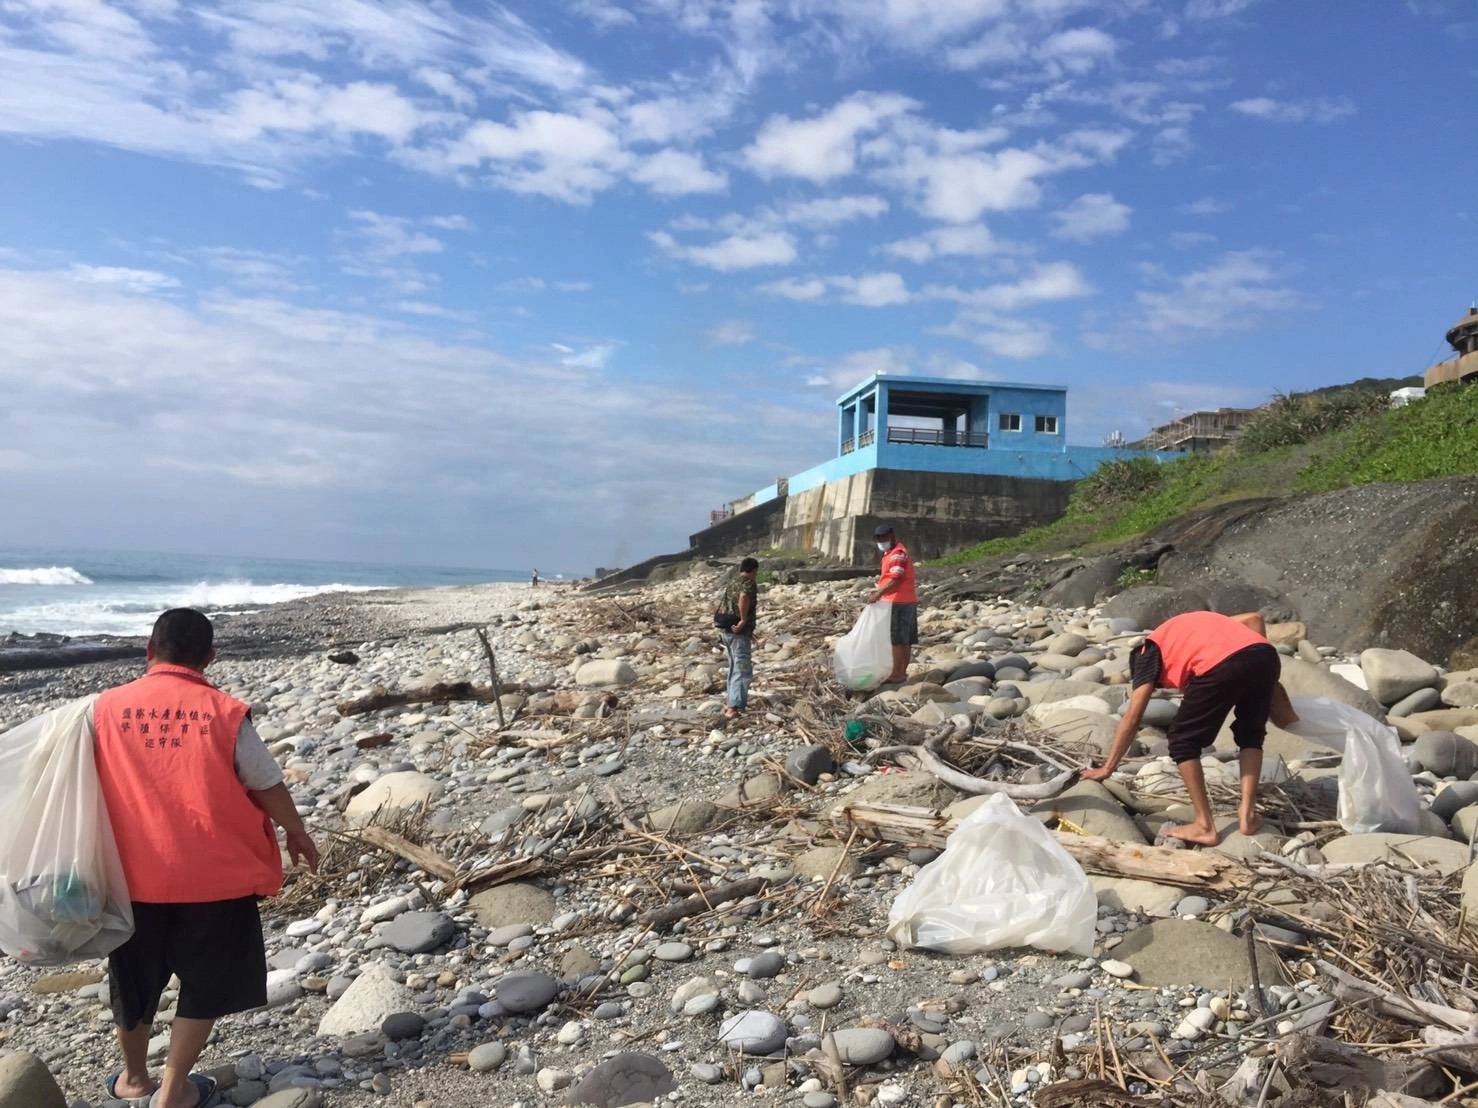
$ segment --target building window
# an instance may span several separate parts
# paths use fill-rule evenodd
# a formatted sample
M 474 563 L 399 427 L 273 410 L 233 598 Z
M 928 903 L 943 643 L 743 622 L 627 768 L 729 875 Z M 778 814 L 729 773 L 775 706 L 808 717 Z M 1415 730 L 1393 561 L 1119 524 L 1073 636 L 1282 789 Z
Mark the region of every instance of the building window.
M 1012 431 L 1017 432 L 1021 431 L 1021 422 L 1022 418 L 1020 413 L 1000 413 L 998 423 L 998 429 L 1003 432 Z
M 1052 434 L 1054 435 L 1058 433 L 1058 417 L 1054 415 L 1039 415 L 1035 417 L 1035 428 L 1037 433 L 1042 434 Z

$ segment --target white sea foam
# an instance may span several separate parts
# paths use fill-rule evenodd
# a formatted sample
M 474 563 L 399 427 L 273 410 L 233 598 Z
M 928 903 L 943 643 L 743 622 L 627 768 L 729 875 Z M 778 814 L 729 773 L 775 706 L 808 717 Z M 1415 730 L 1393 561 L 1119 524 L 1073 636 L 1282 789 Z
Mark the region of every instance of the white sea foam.
M 53 586 L 92 585 L 94 581 L 72 567 L 44 567 L 13 569 L 0 568 L 0 585 L 32 585 Z
M 54 634 L 147 636 L 157 615 L 168 608 L 194 607 L 211 614 L 226 611 L 252 610 L 323 593 L 368 591 L 373 587 L 338 583 L 310 585 L 292 583 L 256 584 L 248 581 L 202 582 L 161 586 L 128 586 L 115 590 L 91 591 L 84 600 L 75 598 L 40 604 L 22 605 L 0 614 L 0 634 L 13 629 L 26 633 L 45 632 Z

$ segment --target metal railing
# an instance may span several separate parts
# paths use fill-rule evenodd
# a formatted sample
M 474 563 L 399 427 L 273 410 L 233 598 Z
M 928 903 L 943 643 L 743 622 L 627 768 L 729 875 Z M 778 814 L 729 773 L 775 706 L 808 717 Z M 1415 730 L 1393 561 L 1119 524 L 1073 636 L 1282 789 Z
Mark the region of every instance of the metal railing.
M 846 455 L 852 453 L 856 449 L 854 439 L 848 438 L 842 442 L 840 451 L 841 455 Z
M 859 436 L 858 443 L 859 448 L 864 448 L 872 445 L 875 441 L 875 431 L 871 429 L 865 431 Z
M 889 426 L 887 430 L 887 442 L 895 444 L 982 448 L 988 448 L 989 434 L 984 432 L 962 432 L 950 430 L 897 427 Z

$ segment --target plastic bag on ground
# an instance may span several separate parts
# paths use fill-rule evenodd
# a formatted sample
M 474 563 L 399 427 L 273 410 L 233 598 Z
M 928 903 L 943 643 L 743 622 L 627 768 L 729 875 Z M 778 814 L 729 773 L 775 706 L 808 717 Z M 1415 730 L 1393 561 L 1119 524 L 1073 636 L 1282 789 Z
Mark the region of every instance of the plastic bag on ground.
M 834 671 L 838 681 L 847 688 L 855 690 L 869 690 L 877 687 L 892 671 L 891 623 L 892 605 L 884 600 L 866 606 L 851 630 L 836 643 L 833 661 Z
M 1338 779 L 1338 822 L 1347 833 L 1415 833 L 1419 832 L 1421 803 L 1410 772 L 1401 754 L 1398 732 L 1354 707 L 1324 697 L 1294 698 L 1291 706 L 1300 719 L 1285 730 L 1343 753 Z
M 922 868 L 908 888 L 895 899 L 889 914 L 887 936 L 902 947 L 918 947 L 955 954 L 971 954 L 1012 947 L 1032 947 L 1046 951 L 1090 955 L 1096 935 L 1097 899 L 1087 875 L 1040 821 L 1022 813 L 1008 797 L 996 793 L 967 817 L 949 837 L 943 854 Z
M 89 714 L 94 697 L 71 702 L 0 734 L 0 950 L 22 962 L 37 965 L 59 965 L 106 956 L 134 933 L 131 904 L 94 760 L 94 736 Z

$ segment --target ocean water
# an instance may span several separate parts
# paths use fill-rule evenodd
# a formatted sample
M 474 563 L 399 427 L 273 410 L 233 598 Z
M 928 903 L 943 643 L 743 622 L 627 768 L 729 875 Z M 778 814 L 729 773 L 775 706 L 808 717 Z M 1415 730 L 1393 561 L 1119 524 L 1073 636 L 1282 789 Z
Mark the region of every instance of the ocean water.
M 147 635 L 157 614 L 170 607 L 196 607 L 208 612 L 249 610 L 320 593 L 412 586 L 434 586 L 529 581 L 528 571 L 123 552 L 32 549 L 0 549 L 0 636 L 13 632 L 76 635 Z

